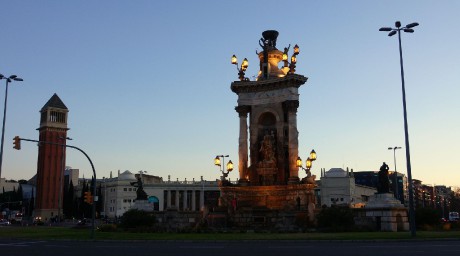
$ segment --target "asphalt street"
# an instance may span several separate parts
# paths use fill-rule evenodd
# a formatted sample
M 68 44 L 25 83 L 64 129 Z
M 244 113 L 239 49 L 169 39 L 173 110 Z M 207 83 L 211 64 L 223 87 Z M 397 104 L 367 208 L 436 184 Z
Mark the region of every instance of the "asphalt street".
M 175 256 L 181 255 L 224 256 L 265 255 L 263 256 L 280 255 L 351 255 L 355 256 L 366 255 L 378 256 L 382 255 L 401 256 L 413 255 L 422 256 L 429 255 L 456 256 L 460 255 L 460 240 L 448 240 L 432 241 L 428 240 L 406 241 L 68 241 L 8 240 L 2 239 L 0 243 L 0 255 L 15 256 L 30 255 L 39 256 L 60 255 L 98 256 L 135 255 Z

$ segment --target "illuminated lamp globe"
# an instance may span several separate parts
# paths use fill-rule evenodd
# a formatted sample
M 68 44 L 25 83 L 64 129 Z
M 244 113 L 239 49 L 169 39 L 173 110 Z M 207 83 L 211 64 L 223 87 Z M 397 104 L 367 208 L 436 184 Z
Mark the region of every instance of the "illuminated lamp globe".
M 237 58 L 236 55 L 233 55 L 231 58 L 231 64 L 235 64 L 236 66 L 237 62 Z
M 306 168 L 309 169 L 312 167 L 312 161 L 309 157 L 306 161 Z
M 219 157 L 217 155 L 214 160 L 214 164 L 217 166 L 221 166 L 221 162 Z
M 227 163 L 227 171 L 230 172 L 233 170 L 233 164 L 231 160 Z
M 313 161 L 315 161 L 317 159 L 315 150 L 312 150 L 310 153 L 310 157 L 309 158 Z
M 302 160 L 299 156 L 296 161 L 296 165 L 298 168 L 302 167 Z

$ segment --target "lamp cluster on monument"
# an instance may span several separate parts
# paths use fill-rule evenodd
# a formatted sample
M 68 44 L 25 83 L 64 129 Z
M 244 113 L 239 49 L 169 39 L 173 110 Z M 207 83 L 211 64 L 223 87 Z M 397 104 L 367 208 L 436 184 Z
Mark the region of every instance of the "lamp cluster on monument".
M 260 64 L 260 69 L 258 75 L 257 80 L 266 79 L 275 75 L 275 77 L 283 77 L 289 74 L 294 74 L 297 61 L 297 56 L 300 52 L 300 48 L 297 44 L 295 45 L 289 63 L 289 50 L 291 45 L 285 47 L 283 52 L 282 52 L 276 48 L 276 40 L 278 36 L 278 32 L 273 30 L 267 30 L 262 33 L 263 37 L 259 40 L 259 44 L 264 51 L 255 53 L 259 56 Z M 238 75 L 239 81 L 250 81 L 245 75 L 248 66 L 248 61 L 245 57 L 239 68 L 238 65 L 238 61 L 235 53 L 231 58 L 231 63 L 237 66 Z M 278 69 L 278 63 L 283 61 L 283 67 Z
M 312 150 L 310 153 L 310 154 L 306 161 L 306 167 L 304 168 L 302 164 L 302 160 L 299 156 L 297 159 L 296 163 L 297 167 L 302 169 L 306 171 L 307 175 L 309 173 L 312 166 L 312 162 L 316 160 L 317 159 L 315 150 Z

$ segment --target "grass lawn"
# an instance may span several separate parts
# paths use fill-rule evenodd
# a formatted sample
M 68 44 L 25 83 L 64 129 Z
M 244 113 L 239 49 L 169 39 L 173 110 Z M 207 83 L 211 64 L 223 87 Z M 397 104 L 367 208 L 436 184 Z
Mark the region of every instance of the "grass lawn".
M 332 233 L 319 233 L 315 232 L 311 233 L 148 233 L 112 232 L 105 232 L 95 231 L 95 239 L 98 240 L 383 240 L 393 240 L 412 239 L 409 232 L 354 232 Z M 50 227 L 46 226 L 36 227 L 12 227 L 0 227 L 0 238 L 15 239 L 35 239 L 54 240 L 59 239 L 90 240 L 91 229 L 79 229 L 64 227 Z M 442 239 L 446 238 L 455 239 L 460 239 L 460 231 L 417 231 L 417 235 L 415 239 Z

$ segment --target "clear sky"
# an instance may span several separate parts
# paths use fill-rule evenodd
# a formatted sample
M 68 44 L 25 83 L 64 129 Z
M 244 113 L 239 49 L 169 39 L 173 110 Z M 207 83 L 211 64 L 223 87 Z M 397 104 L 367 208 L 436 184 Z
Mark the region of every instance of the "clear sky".
M 141 171 L 171 179 L 215 179 L 219 177 L 218 169 L 212 164 L 216 154 L 229 154 L 232 161 L 237 164 L 239 120 L 235 110 L 237 95 L 230 91 L 230 83 L 237 79 L 237 73 L 229 58 L 234 54 L 249 60 L 248 77 L 257 75 L 258 61 L 255 51 L 260 49 L 258 42 L 264 29 L 279 30 L 278 48 L 298 44 L 301 52 L 298 58 L 297 72 L 310 78 L 300 89 L 300 106 L 298 110 L 299 149 L 304 160 L 312 148 L 319 155 L 311 171 L 318 176 L 321 168 L 348 167 L 358 171 L 378 170 L 384 160 L 394 169 L 393 152 L 387 147 L 402 146 L 396 153 L 398 171 L 406 172 L 400 68 L 397 37 L 377 30 L 382 26 L 393 26 L 398 19 L 403 25 L 413 22 L 420 23 L 413 34 L 403 33 L 402 38 L 406 85 L 412 176 L 428 184 L 460 185 L 459 151 L 460 139 L 460 32 L 460 1 L 366 1 L 203 1 L 88 1 L 21 1 L 1 0 L 0 5 L 0 73 L 7 75 L 15 74 L 23 78 L 25 82 L 13 82 L 9 89 L 2 177 L 9 179 L 28 179 L 36 173 L 37 145 L 23 142 L 21 152 L 13 149 L 12 139 L 15 135 L 38 140 L 39 110 L 56 92 L 70 110 L 68 119 L 70 143 L 85 150 L 93 160 L 99 178 L 121 170 Z M 79 169 L 82 175 L 91 176 L 91 166 L 80 152 L 68 149 L 67 165 Z M 3 104 L 4 89 L 0 89 L 0 99 Z M 237 169 L 229 177 L 238 178 Z

